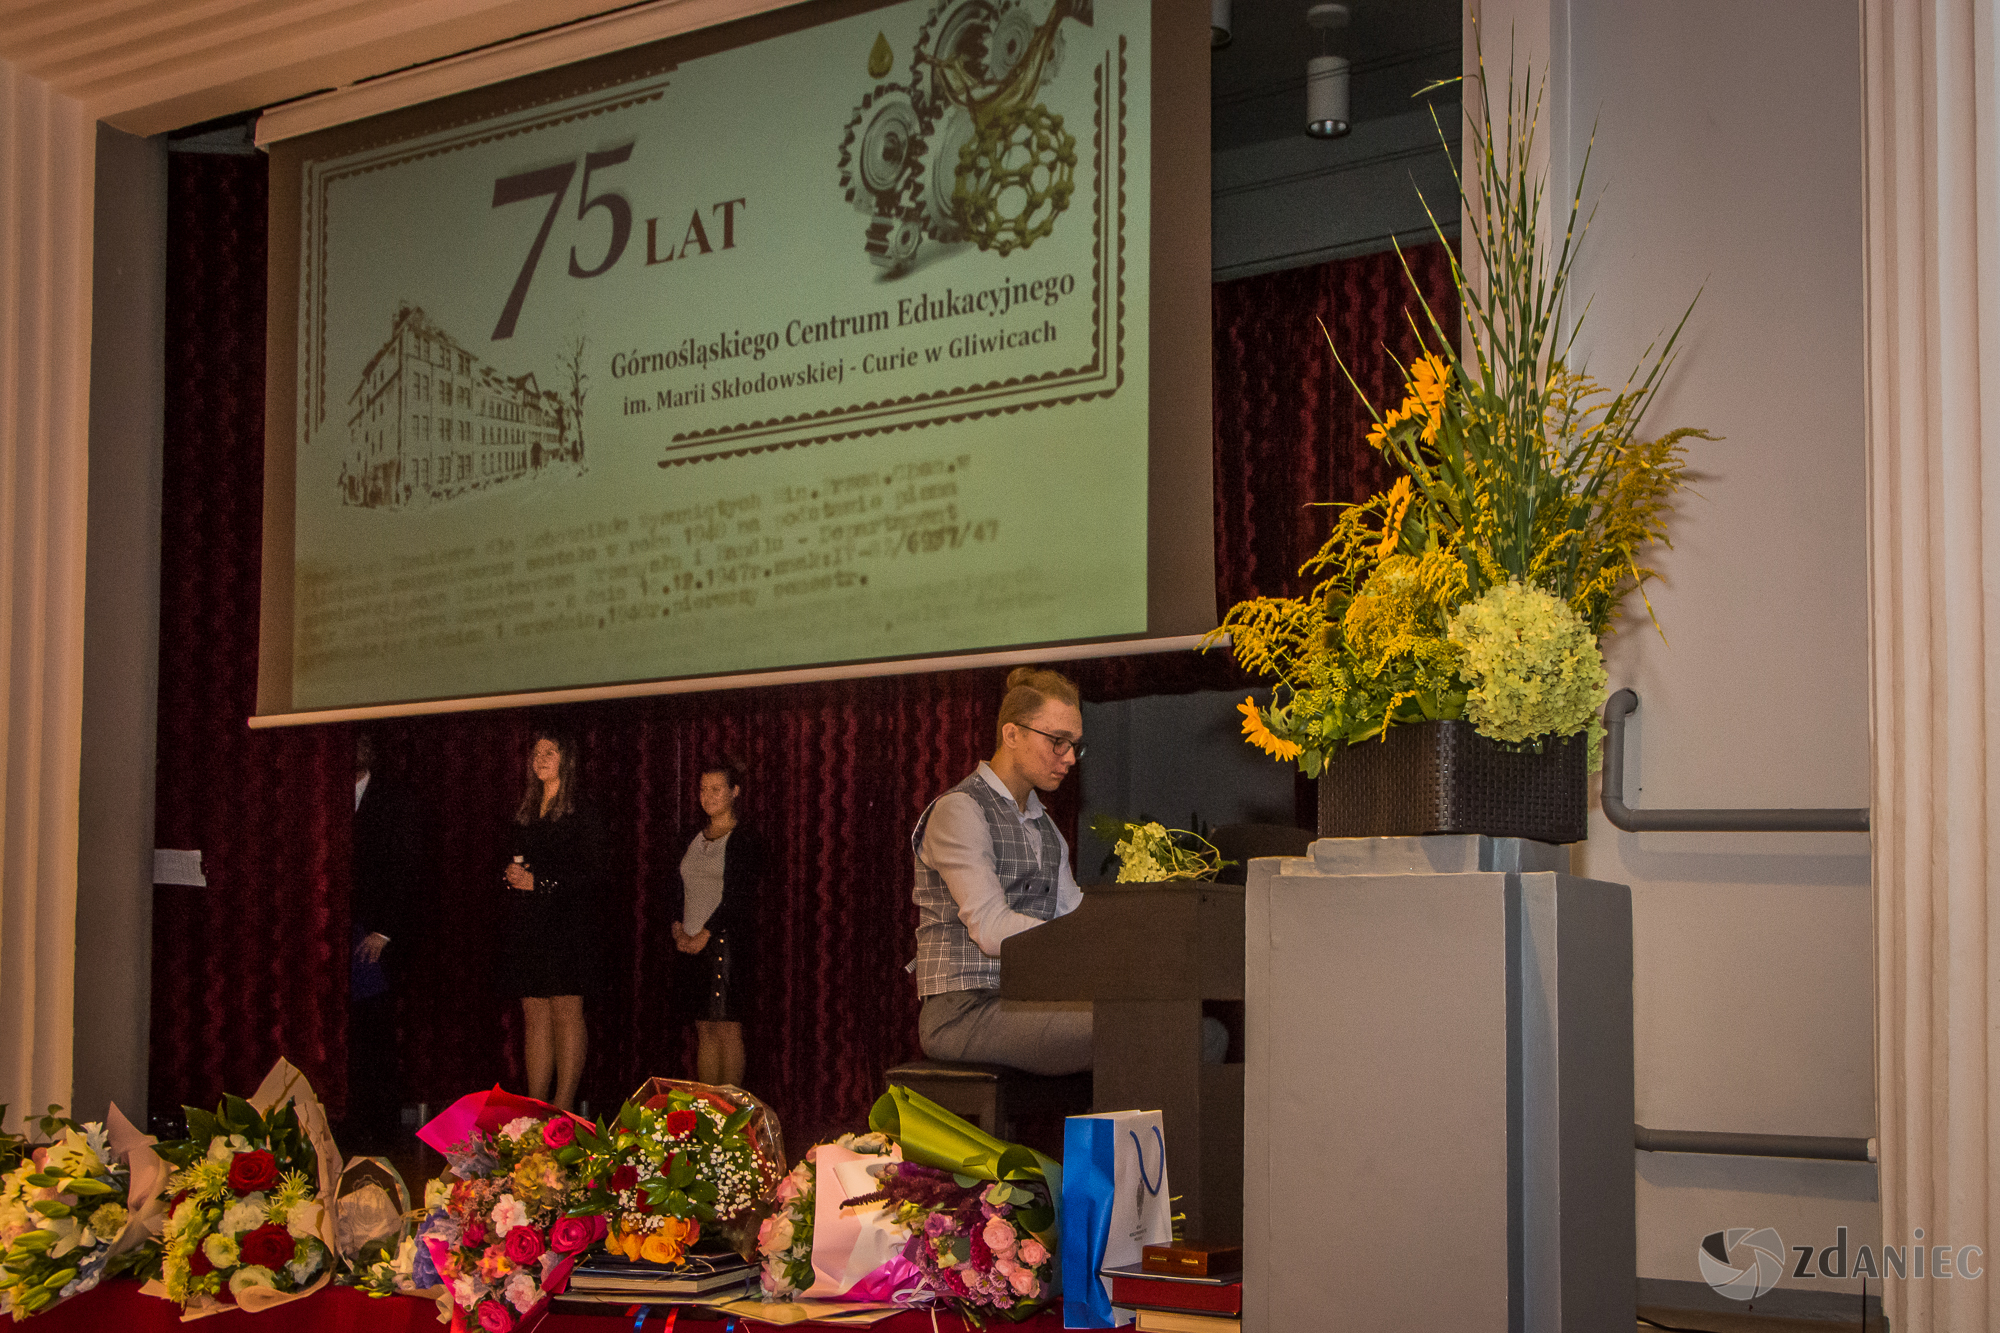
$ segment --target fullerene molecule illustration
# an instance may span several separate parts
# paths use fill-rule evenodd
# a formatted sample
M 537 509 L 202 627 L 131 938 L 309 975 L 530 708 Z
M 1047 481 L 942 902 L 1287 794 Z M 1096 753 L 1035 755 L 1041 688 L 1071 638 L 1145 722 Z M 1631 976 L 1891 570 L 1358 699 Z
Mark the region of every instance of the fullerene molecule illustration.
M 1050 234 L 1073 194 L 1077 141 L 1041 98 L 1061 67 L 1063 21 L 1093 24 L 1092 0 L 1056 0 L 1038 23 L 1022 0 L 940 0 L 919 31 L 907 84 L 879 82 L 862 97 L 845 127 L 838 160 L 839 186 L 848 202 L 867 218 L 863 244 L 872 262 L 888 272 L 900 272 L 915 259 L 924 241 L 971 243 L 1004 256 Z

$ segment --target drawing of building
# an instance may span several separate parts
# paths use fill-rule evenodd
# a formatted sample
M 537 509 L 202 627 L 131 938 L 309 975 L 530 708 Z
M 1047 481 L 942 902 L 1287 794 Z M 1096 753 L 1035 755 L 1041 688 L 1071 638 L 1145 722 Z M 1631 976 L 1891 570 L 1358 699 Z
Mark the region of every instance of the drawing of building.
M 443 500 L 536 475 L 556 463 L 580 463 L 582 452 L 574 412 L 555 391 L 540 389 L 532 373 L 509 378 L 485 363 L 427 318 L 422 309 L 405 304 L 398 309 L 389 338 L 369 362 L 350 398 L 349 451 L 339 480 L 345 504 L 390 509 Z

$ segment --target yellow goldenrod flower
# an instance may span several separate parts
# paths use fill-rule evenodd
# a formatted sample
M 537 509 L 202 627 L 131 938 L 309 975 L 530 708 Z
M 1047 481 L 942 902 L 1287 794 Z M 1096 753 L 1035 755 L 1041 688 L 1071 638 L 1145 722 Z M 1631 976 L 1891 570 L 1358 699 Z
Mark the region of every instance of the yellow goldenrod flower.
M 1280 738 L 1271 732 L 1253 698 L 1247 698 L 1243 704 L 1238 705 L 1238 710 L 1244 714 L 1243 732 L 1248 742 L 1280 762 L 1296 760 L 1303 748 L 1297 743 Z

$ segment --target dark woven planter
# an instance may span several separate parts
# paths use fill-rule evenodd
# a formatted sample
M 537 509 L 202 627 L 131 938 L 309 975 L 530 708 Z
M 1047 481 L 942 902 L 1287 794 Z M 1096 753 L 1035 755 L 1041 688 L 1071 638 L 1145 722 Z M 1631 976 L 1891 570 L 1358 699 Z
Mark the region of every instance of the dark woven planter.
M 1469 722 L 1455 720 L 1391 727 L 1386 739 L 1342 747 L 1329 759 L 1319 779 L 1319 834 L 1323 837 L 1411 836 L 1472 833 L 1562 843 L 1581 841 L 1587 836 L 1586 736 L 1546 742 L 1542 753 L 1512 749 L 1478 735 Z

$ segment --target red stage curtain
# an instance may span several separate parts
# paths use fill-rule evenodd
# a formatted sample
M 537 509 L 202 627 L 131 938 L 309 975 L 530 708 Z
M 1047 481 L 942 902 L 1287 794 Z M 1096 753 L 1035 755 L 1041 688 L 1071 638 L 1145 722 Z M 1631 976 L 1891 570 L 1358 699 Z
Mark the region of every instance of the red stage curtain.
M 585 787 L 616 834 L 614 917 L 603 984 L 591 1001 L 593 1043 L 583 1091 L 595 1109 L 613 1104 L 649 1075 L 691 1072 L 692 1032 L 669 1006 L 670 919 L 660 886 L 680 854 L 703 756 L 725 750 L 749 766 L 744 813 L 776 846 L 779 866 L 762 908 L 763 964 L 746 1081 L 781 1113 L 795 1154 L 820 1136 L 862 1124 L 888 1065 L 915 1053 L 916 998 L 904 972 L 914 925 L 907 835 L 921 809 L 984 756 L 1004 673 L 987 670 L 399 721 L 374 728 L 386 760 L 418 793 L 429 833 L 423 928 L 396 943 L 418 962 L 400 1017 L 407 1098 L 436 1106 L 497 1081 L 520 1087 L 514 1013 L 488 960 L 505 822 L 519 795 L 526 745 L 535 726 L 554 722 L 581 737 Z M 291 1057 L 336 1112 L 345 1104 L 347 886 L 353 728 L 342 725 L 253 732 L 262 504 L 265 161 L 177 153 L 170 171 L 168 354 L 157 846 L 201 849 L 210 887 L 156 890 L 150 1095 L 154 1114 L 252 1089 L 278 1055 Z M 1328 356 L 1318 315 L 1380 406 L 1395 401 L 1395 372 L 1382 347 L 1406 359 L 1415 347 L 1403 317 L 1405 279 L 1393 254 L 1223 283 L 1215 289 L 1217 597 L 1293 590 L 1295 567 L 1323 540 L 1328 518 L 1309 501 L 1359 498 L 1387 475 L 1362 440 L 1366 415 Z M 1087 660 L 1067 667 L 1091 700 L 1244 686 L 1247 680 L 1220 654 Z M 1433 303 L 1449 302 L 1448 260 L 1436 245 L 1412 253 L 1412 268 Z M 1070 782 L 1051 805 L 1074 839 L 1078 783 Z
M 1216 558 L 1219 608 L 1256 595 L 1301 595 L 1313 584 L 1296 573 L 1331 531 L 1333 512 L 1314 503 L 1358 501 L 1393 482 L 1394 470 L 1364 440 L 1372 418 L 1332 357 L 1329 340 L 1378 411 L 1385 413 L 1401 402 L 1401 364 L 1407 364 L 1435 341 L 1421 305 L 1412 300 L 1399 255 L 1391 251 L 1216 284 L 1213 290 Z M 1439 243 L 1405 251 L 1410 273 L 1453 344 L 1457 336 L 1457 307 L 1448 251 Z

